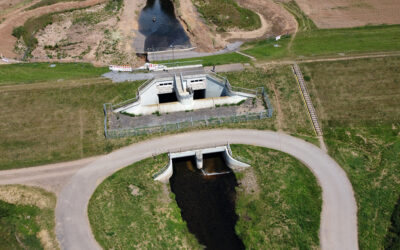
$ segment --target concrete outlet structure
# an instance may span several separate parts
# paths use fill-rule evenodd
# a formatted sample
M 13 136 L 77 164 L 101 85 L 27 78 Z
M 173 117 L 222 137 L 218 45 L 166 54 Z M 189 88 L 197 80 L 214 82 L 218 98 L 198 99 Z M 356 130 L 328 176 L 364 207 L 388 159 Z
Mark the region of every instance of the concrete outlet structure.
M 116 113 L 121 112 L 136 115 L 147 115 L 158 112 L 161 113 L 168 113 L 181 111 L 194 110 L 206 108 L 211 108 L 222 105 L 227 105 L 240 103 L 248 98 L 252 98 L 256 96 L 246 93 L 233 91 L 229 83 L 226 79 L 214 74 L 201 71 L 191 72 L 172 73 L 166 76 L 160 76 L 150 81 L 139 89 L 136 101 L 114 110 Z
M 203 155 L 206 154 L 217 153 L 222 152 L 225 161 L 228 167 L 234 170 L 239 170 L 245 168 L 250 167 L 250 165 L 239 161 L 233 158 L 231 152 L 229 145 L 227 146 L 222 146 L 197 150 L 183 152 L 175 153 L 169 153 L 169 162 L 165 169 L 154 178 L 156 180 L 164 183 L 168 183 L 173 174 L 173 159 L 177 158 L 181 158 L 191 156 L 195 156 L 196 160 L 196 167 L 199 169 L 203 169 Z M 211 175 L 216 175 L 214 174 L 208 174 Z M 207 175 L 207 173 L 204 174 Z

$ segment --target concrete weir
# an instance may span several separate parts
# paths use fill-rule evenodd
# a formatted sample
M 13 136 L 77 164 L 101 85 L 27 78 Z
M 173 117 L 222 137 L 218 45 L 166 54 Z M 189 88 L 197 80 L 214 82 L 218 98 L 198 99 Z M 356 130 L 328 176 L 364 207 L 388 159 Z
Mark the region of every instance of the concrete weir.
M 233 158 L 229 145 L 227 146 L 223 146 L 194 150 L 190 151 L 173 153 L 169 153 L 169 162 L 167 166 L 160 173 L 156 175 L 154 179 L 164 183 L 168 183 L 170 178 L 173 174 L 173 159 L 187 157 L 191 156 L 195 156 L 196 160 L 196 168 L 201 169 L 204 175 L 217 175 L 225 173 L 208 173 L 203 170 L 203 155 L 205 154 L 218 153 L 222 153 L 227 166 L 233 170 L 237 170 L 245 168 L 250 167 L 250 165 L 237 160 Z

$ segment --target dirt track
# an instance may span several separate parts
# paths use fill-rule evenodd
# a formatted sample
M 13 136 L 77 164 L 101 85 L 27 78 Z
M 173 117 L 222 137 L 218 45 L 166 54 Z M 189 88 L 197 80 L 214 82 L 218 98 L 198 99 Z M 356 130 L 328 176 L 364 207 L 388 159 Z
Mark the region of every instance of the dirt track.
M 32 10 L 25 11 L 21 10 L 13 12 L 13 15 L 9 15 L 0 25 L 0 53 L 9 58 L 14 58 L 18 56 L 13 51 L 15 43 L 17 39 L 12 35 L 12 30 L 16 27 L 23 25 L 28 18 L 37 17 L 46 14 L 54 12 L 62 11 L 75 8 L 82 8 L 91 6 L 100 3 L 104 2 L 106 0 L 88 0 L 81 2 L 63 2 L 55 4 L 49 6 L 45 6 Z

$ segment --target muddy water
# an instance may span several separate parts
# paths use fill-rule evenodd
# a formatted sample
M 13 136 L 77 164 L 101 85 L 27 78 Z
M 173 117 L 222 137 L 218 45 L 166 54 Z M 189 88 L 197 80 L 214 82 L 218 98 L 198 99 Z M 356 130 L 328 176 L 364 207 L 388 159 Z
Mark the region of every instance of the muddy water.
M 205 176 L 202 171 L 197 169 L 194 157 L 179 158 L 173 160 L 173 167 L 174 173 L 170 180 L 171 189 L 175 194 L 176 200 L 181 210 L 182 217 L 187 223 L 189 231 L 194 234 L 200 243 L 210 249 L 244 249 L 244 245 L 235 232 L 235 225 L 238 219 L 235 213 L 235 202 L 237 181 L 231 169 L 227 167 L 220 153 L 215 154 L 206 154 L 203 159 L 204 169 L 208 174 L 225 173 L 227 174 Z
M 169 0 L 147 0 L 147 3 L 145 7 L 141 12 L 139 19 L 139 31 L 146 37 L 145 42 L 145 51 L 151 51 L 166 50 L 172 46 L 177 47 L 189 47 L 190 43 L 189 38 L 175 15 L 173 3 Z

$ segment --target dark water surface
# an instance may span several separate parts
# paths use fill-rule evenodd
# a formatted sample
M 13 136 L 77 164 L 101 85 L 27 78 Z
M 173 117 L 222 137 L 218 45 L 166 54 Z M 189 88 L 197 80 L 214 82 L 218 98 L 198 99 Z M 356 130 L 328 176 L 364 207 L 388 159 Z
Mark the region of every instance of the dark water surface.
M 244 245 L 235 232 L 235 227 L 238 217 L 235 213 L 235 202 L 237 181 L 235 176 L 231 169 L 227 167 L 221 153 L 205 154 L 203 157 L 204 170 L 209 173 L 215 173 L 228 172 L 228 174 L 208 176 L 203 175 L 202 171 L 197 169 L 194 157 L 177 158 L 173 160 L 173 167 L 174 173 L 170 180 L 171 189 L 175 194 L 177 203 L 181 210 L 182 217 L 187 223 L 189 231 L 194 234 L 200 243 L 210 249 L 244 249 Z
M 147 3 L 145 7 L 141 12 L 139 19 L 139 31 L 146 37 L 145 42 L 145 51 L 166 50 L 172 46 L 177 47 L 190 47 L 190 40 L 177 18 L 176 20 L 173 3 L 169 0 L 147 0 Z

